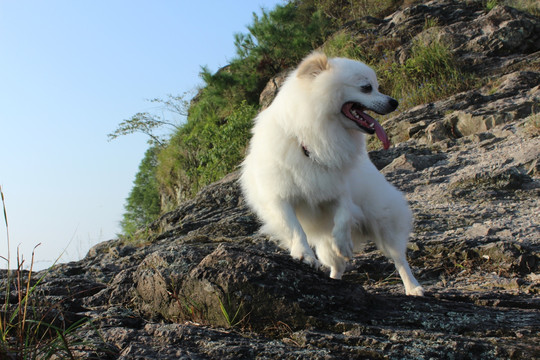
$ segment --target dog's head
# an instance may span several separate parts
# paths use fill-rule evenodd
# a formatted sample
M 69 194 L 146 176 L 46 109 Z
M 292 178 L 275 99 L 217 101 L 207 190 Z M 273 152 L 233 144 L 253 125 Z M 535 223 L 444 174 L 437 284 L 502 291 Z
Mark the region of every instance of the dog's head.
M 371 135 L 376 134 L 383 143 L 385 149 L 390 148 L 390 141 L 381 125 L 364 111 L 370 110 L 383 115 L 394 111 L 398 105 L 398 101 L 378 91 L 379 87 L 375 72 L 368 66 L 361 62 L 343 58 L 327 58 L 323 53 L 313 53 L 303 60 L 297 69 L 296 76 L 305 80 L 314 82 L 310 88 L 319 102 L 324 104 L 332 114 L 332 118 L 337 118 L 345 128 L 358 130 Z

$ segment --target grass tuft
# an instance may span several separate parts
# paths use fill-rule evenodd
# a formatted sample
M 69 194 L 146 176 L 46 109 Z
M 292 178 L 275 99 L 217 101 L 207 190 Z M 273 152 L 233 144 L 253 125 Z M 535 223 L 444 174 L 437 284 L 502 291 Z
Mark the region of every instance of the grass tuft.
M 81 327 L 88 323 L 88 319 L 84 318 L 72 324 L 67 324 L 61 313 L 50 307 L 44 307 L 37 295 L 39 286 L 49 271 L 47 271 L 37 279 L 33 278 L 33 268 L 35 256 L 35 251 L 39 244 L 34 247 L 30 261 L 29 270 L 23 270 L 25 261 L 17 248 L 16 268 L 11 270 L 9 247 L 10 242 L 9 233 L 9 225 L 4 194 L 0 185 L 0 196 L 2 203 L 8 248 L 7 257 L 2 257 L 7 263 L 7 269 L 0 274 L 0 293 L 4 297 L 3 302 L 0 306 L 0 359 L 37 359 L 64 358 L 75 359 L 74 350 L 92 346 L 82 339 L 80 332 Z
M 505 6 L 509 6 L 530 14 L 537 17 L 540 17 L 540 3 L 536 0 L 485 0 L 485 9 L 490 12 L 494 7 L 498 5 Z
M 469 89 L 478 86 L 479 82 L 475 76 L 461 71 L 460 67 L 449 48 L 445 45 L 433 34 L 414 41 L 405 60 L 401 63 L 393 60 L 396 56 L 396 45 L 395 40 L 362 35 L 358 37 L 346 31 L 341 31 L 325 44 L 324 51 L 330 56 L 336 56 L 347 57 L 362 61 L 374 68 L 379 78 L 381 90 L 399 100 L 400 104 L 400 112 L 420 104 L 432 102 Z M 437 26 L 434 21 L 428 21 L 425 26 L 430 27 Z
M 245 320 L 246 316 L 240 318 L 240 314 L 242 313 L 243 307 L 243 301 L 237 306 L 235 313 L 230 298 L 228 294 L 227 299 L 227 307 L 218 295 L 218 299 L 221 311 L 225 320 L 230 328 L 234 328 L 240 324 Z M 234 316 L 233 314 L 234 311 Z
M 527 134 L 532 137 L 536 137 L 540 136 L 540 113 L 535 113 L 531 114 L 528 118 L 525 123 L 525 130 Z
M 479 83 L 473 75 L 462 72 L 448 47 L 434 37 L 426 40 L 417 40 L 412 45 L 409 58 L 403 64 L 395 63 L 379 63 L 376 70 L 381 74 L 381 86 L 394 97 L 400 100 L 401 110 L 413 107 L 420 104 L 427 103 L 442 99 L 456 93 L 475 87 Z

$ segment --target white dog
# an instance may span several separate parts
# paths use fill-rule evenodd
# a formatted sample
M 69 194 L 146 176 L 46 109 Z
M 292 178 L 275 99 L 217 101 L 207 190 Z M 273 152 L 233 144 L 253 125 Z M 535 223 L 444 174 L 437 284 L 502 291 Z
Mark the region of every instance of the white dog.
M 393 260 L 405 286 L 406 294 L 420 296 L 424 291 L 412 274 L 405 255 L 408 238 L 412 228 L 412 214 L 402 194 L 390 184 L 371 162 L 367 152 L 364 134 L 376 134 L 386 148 L 390 147 L 390 141 L 379 123 L 363 111 L 370 110 L 380 114 L 386 114 L 396 109 L 398 101 L 379 92 L 376 76 L 372 69 L 360 62 L 342 58 L 327 58 L 323 53 L 313 53 L 302 61 L 298 68 L 290 74 L 271 105 L 256 118 L 248 154 L 243 164 L 240 183 L 247 202 L 263 222 L 262 232 L 277 238 L 289 250 L 292 257 L 316 266 L 320 263 L 330 268 L 330 277 L 340 280 L 347 262 L 366 240 L 373 240 L 379 249 Z

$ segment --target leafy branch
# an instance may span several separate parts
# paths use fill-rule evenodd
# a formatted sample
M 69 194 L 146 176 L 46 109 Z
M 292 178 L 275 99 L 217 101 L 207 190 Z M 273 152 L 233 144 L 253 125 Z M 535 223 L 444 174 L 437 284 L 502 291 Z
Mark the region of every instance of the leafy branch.
M 177 131 L 181 128 L 179 122 L 166 120 L 164 115 L 156 115 L 148 112 L 138 112 L 129 119 L 122 121 L 118 126 L 115 131 L 107 135 L 109 142 L 121 136 L 137 133 L 142 133 L 150 137 L 149 143 L 161 146 L 165 143 L 163 138 L 156 134 L 156 130 L 160 128 L 167 127 Z M 162 114 L 166 112 L 173 113 L 179 115 L 183 118 L 187 117 L 190 102 L 185 98 L 192 94 L 186 91 L 181 95 L 174 96 L 169 94 L 167 99 L 163 99 L 155 98 L 148 101 L 159 104 L 162 109 Z

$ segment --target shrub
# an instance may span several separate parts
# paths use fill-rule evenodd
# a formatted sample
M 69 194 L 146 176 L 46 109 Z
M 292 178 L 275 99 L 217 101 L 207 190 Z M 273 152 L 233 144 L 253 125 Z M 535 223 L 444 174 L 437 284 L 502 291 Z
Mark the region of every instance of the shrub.
M 208 184 L 221 178 L 233 170 L 241 162 L 244 157 L 246 148 L 249 140 L 249 133 L 253 119 L 256 115 L 258 109 L 254 106 L 249 105 L 243 101 L 225 121 L 222 125 L 216 125 L 212 123 L 207 124 L 200 133 L 204 151 L 200 153 L 200 165 L 198 177 L 200 178 L 203 185 Z
M 171 206 L 186 198 L 193 196 L 200 188 L 214 181 L 218 180 L 233 170 L 242 161 L 249 138 L 249 131 L 253 120 L 257 112 L 257 107 L 242 101 L 223 121 L 216 117 L 208 117 L 203 121 L 197 123 L 189 122 L 182 129 L 172 136 L 168 146 L 159 153 L 159 165 L 157 169 L 157 176 L 161 188 L 165 190 L 171 201 Z
M 124 235 L 129 236 L 133 235 L 137 229 L 145 226 L 157 218 L 160 213 L 160 197 L 156 178 L 157 156 L 160 149 L 158 145 L 154 145 L 147 150 L 143 159 L 140 164 L 138 173 L 136 175 L 132 189 L 126 201 L 125 207 L 125 211 L 121 225 Z

